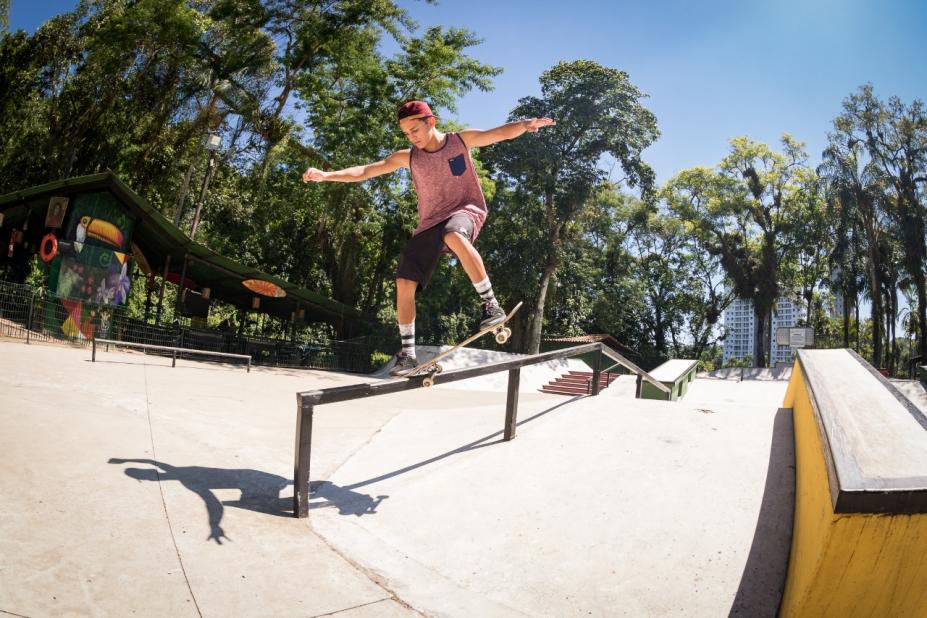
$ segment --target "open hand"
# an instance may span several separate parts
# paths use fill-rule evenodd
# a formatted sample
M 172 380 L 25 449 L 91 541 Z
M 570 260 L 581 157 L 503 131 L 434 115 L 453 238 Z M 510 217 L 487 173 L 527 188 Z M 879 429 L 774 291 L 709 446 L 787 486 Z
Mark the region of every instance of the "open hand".
M 313 182 L 319 182 L 325 180 L 326 172 L 323 171 L 316 168 L 310 167 L 304 173 L 302 177 L 304 183 Z
M 555 125 L 556 123 L 553 119 L 545 117 L 537 118 L 526 120 L 526 131 L 532 133 L 536 132 L 543 127 Z
M 221 526 L 217 525 L 211 525 L 211 532 L 207 540 L 214 540 L 218 545 L 222 545 L 222 539 L 232 540 L 226 536 Z

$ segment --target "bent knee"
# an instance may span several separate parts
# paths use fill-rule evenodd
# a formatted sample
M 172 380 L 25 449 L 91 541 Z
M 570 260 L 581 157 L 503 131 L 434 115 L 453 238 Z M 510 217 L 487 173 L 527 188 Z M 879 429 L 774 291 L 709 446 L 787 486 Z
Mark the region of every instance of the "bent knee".
M 453 250 L 472 246 L 469 236 L 465 232 L 461 232 L 454 230 L 449 230 L 444 234 L 443 238 L 446 245 Z

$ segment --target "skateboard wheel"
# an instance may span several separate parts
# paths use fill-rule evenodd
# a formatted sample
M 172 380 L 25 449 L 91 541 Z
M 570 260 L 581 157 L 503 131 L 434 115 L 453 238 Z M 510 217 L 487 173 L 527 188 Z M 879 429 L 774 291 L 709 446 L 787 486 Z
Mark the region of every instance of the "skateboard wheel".
M 433 378 L 429 376 L 429 377 L 424 378 L 422 384 L 423 387 L 432 387 L 434 383 L 434 382 Z
M 437 374 L 442 372 L 444 370 L 443 369 L 442 365 L 438 364 L 437 364 L 434 369 L 434 373 Z
M 505 344 L 508 340 L 509 336 L 504 330 L 496 333 L 495 338 L 498 344 Z

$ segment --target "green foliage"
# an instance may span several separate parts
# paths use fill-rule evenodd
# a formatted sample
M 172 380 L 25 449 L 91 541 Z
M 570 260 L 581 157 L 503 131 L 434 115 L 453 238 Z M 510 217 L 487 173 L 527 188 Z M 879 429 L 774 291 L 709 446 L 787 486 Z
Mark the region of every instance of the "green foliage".
M 742 137 L 731 140 L 731 151 L 714 169 L 694 168 L 682 171 L 669 181 L 662 194 L 675 214 L 688 223 L 692 232 L 709 253 L 718 257 L 736 295 L 753 301 L 757 324 L 765 325 L 783 286 L 782 266 L 790 252 L 795 252 L 797 212 L 814 191 L 815 174 L 807 165 L 802 145 L 787 135 L 782 138 L 783 153 L 774 152 L 767 146 Z M 765 367 L 767 332 L 761 328 L 756 339 L 756 356 Z
M 385 364 L 391 360 L 393 355 L 382 352 L 376 351 L 371 354 L 370 361 L 370 365 L 377 368 Z
M 733 367 L 731 368 L 740 367 L 748 368 L 754 366 L 753 359 L 752 355 L 748 355 L 743 357 L 737 358 L 731 358 L 722 366 L 727 367 Z
M 529 250 L 536 273 L 525 280 L 532 287 L 520 286 L 533 299 L 528 308 L 529 322 L 519 340 L 524 351 L 537 352 L 539 346 L 551 284 L 569 252 L 568 244 L 582 237 L 588 227 L 587 211 L 602 206 L 597 193 L 609 184 L 603 159 L 609 158 L 617 162 L 626 175 L 625 181 L 629 187 L 638 187 L 647 198 L 653 194 L 653 173 L 640 154 L 659 136 L 654 115 L 639 102 L 644 96 L 630 81 L 626 73 L 588 61 L 560 62 L 540 76 L 542 97 L 524 97 L 510 114 L 510 120 L 548 116 L 556 119 L 557 125 L 490 147 L 484 158 L 488 167 L 510 191 L 506 206 L 522 211 L 515 218 L 529 224 L 521 231 L 536 239 Z
M 211 249 L 378 316 L 382 323 L 365 334 L 381 351 L 370 358 L 377 365 L 396 346 L 393 274 L 401 247 L 417 224 L 416 197 L 407 171 L 356 184 L 303 184 L 299 176 L 307 166 L 335 169 L 377 160 L 408 146 L 394 119 L 397 105 L 410 98 L 425 98 L 439 114 L 442 131 L 463 128 L 452 118 L 458 98 L 475 89 L 488 90 L 501 69 L 472 58 L 478 35 L 453 26 L 418 30 L 396 1 L 184 0 L 81 0 L 74 10 L 49 20 L 33 34 L 6 31 L 10 0 L 0 0 L 0 194 L 71 176 L 111 169 L 165 215 L 188 231 L 200 189 L 207 177 L 206 134 L 216 132 L 224 141 L 204 200 L 197 238 Z M 753 299 L 759 315 L 767 315 L 777 296 L 801 297 L 821 347 L 853 345 L 879 365 L 901 372 L 907 355 L 927 350 L 927 255 L 923 190 L 927 169 L 927 116 L 920 101 L 879 100 L 867 84 L 848 97 L 835 121 L 822 167 L 811 170 L 801 144 L 786 134 L 778 151 L 743 137 L 732 139 L 729 154 L 714 166 L 684 169 L 659 190 L 642 153 L 660 136 L 655 118 L 626 72 L 585 60 L 562 61 L 540 75 L 540 94 L 510 102 L 509 119 L 552 116 L 558 124 L 473 153 L 475 166 L 490 206 L 490 218 L 477 241 L 498 296 L 506 307 L 525 300 L 510 349 L 537 350 L 541 336 L 610 333 L 650 362 L 669 357 L 699 358 L 706 370 L 721 366 L 720 315 L 736 295 Z M 422 343 L 451 343 L 471 333 L 479 317 L 478 299 L 462 269 L 448 255 L 418 303 L 417 334 Z M 307 341 L 356 336 L 352 324 L 336 334 L 328 325 L 298 326 L 241 314 L 217 303 L 209 325 Z M 42 285 L 46 271 L 25 251 L 0 262 L 2 277 Z M 153 320 L 161 289 L 136 276 L 128 308 L 131 316 Z M 867 320 L 830 318 L 828 309 L 839 297 L 849 309 L 864 299 L 872 309 Z M 160 322 L 176 320 L 174 287 L 166 286 Z
M 893 331 L 899 315 L 898 290 L 905 274 L 905 288 L 913 289 L 919 325 L 927 324 L 927 278 L 924 274 L 927 263 L 927 216 L 923 202 L 922 184 L 927 168 L 927 114 L 921 101 L 917 100 L 906 106 L 897 96 L 884 101 L 877 98 L 871 85 L 865 85 L 844 100 L 843 111 L 835 120 L 823 166 L 835 195 L 846 215 L 862 232 L 869 297 L 872 301 L 871 330 L 874 364 L 881 365 L 884 352 L 888 352 L 888 368 L 893 371 L 897 355 L 896 344 L 889 351 L 882 341 L 894 340 Z M 921 326 L 918 330 L 918 349 L 921 356 L 927 356 L 927 330 Z

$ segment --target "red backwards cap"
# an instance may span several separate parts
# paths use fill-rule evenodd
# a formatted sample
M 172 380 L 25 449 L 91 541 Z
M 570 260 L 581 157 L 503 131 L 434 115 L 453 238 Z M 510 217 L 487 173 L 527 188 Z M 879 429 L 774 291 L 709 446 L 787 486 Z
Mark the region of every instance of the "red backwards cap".
M 408 118 L 423 118 L 432 117 L 433 115 L 428 104 L 423 101 L 418 101 L 417 100 L 407 102 L 400 107 L 398 111 L 398 120 L 402 120 Z

